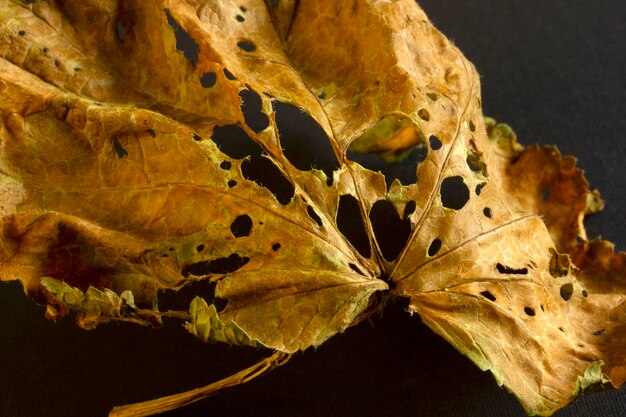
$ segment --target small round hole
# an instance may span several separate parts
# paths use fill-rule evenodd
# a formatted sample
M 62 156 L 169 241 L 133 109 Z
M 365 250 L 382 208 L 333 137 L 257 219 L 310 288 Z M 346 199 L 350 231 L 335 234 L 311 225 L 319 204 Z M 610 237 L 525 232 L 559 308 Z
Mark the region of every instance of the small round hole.
M 246 40 L 243 40 L 236 43 L 238 47 L 246 52 L 252 52 L 256 50 L 256 45 L 250 41 Z
M 428 256 L 432 256 L 436 255 L 439 251 L 442 245 L 442 241 L 437 238 L 432 241 L 432 242 L 429 247 L 428 252 Z
M 418 115 L 421 119 L 425 121 L 429 121 L 430 120 L 430 116 L 429 112 L 425 109 L 421 109 L 418 111 Z
M 528 316 L 535 316 L 535 310 L 533 308 L 529 307 L 526 307 L 525 306 L 524 311 Z
M 573 284 L 569 283 L 562 285 L 560 289 L 560 295 L 564 301 L 569 301 L 571 298 L 573 294 Z

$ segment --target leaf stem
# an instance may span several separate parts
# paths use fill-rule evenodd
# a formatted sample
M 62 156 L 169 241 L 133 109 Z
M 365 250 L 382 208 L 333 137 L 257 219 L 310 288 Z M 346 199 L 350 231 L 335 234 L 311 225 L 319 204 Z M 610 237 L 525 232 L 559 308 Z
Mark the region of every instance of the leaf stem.
M 271 356 L 239 372 L 201 388 L 194 389 L 189 391 L 160 398 L 144 402 L 121 406 L 114 407 L 108 417 L 141 417 L 153 415 L 176 409 L 203 399 L 218 392 L 223 389 L 245 383 L 275 368 L 284 364 L 290 359 L 291 355 L 281 352 L 276 352 Z

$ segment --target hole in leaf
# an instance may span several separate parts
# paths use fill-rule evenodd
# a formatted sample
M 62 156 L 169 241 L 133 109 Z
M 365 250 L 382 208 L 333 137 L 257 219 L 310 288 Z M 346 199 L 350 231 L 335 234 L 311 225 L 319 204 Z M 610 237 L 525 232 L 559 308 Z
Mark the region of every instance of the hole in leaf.
M 491 218 L 492 216 L 492 212 L 490 208 L 488 207 L 486 207 L 483 209 L 483 213 L 487 218 Z
M 561 255 L 557 253 L 555 249 L 551 248 L 550 247 L 549 254 L 550 252 L 549 272 L 553 278 L 560 278 L 566 276 L 569 272 L 571 264 L 570 259 L 567 255 Z
M 239 92 L 239 95 L 242 100 L 241 109 L 246 125 L 257 134 L 264 130 L 269 126 L 269 119 L 267 115 L 262 112 L 262 100 L 259 94 L 252 90 L 248 89 L 244 89 Z
M 231 232 L 235 238 L 245 237 L 250 235 L 253 224 L 252 219 L 247 215 L 239 215 L 233 222 L 230 227 Z
M 476 127 L 473 121 L 470 120 L 469 123 L 469 128 L 471 132 L 475 132 L 476 128 Z
M 156 131 L 153 129 L 148 129 L 148 134 L 153 138 L 155 138 L 157 135 Z
M 425 109 L 421 109 L 418 111 L 418 115 L 421 119 L 425 121 L 429 121 L 430 120 L 430 116 L 429 112 Z
M 398 256 L 404 247 L 408 239 L 411 232 L 411 224 L 409 219 L 401 219 L 398 213 L 392 203 L 386 200 L 379 200 L 373 205 L 369 215 L 377 242 L 385 259 L 391 262 Z
M 245 17 L 241 15 L 237 15 L 236 18 L 237 21 L 239 22 L 243 22 L 245 21 Z
M 238 8 L 242 11 L 240 12 L 246 13 L 247 11 L 246 7 L 242 6 L 241 6 Z
M 437 101 L 438 97 L 436 94 L 432 93 L 427 93 L 426 95 L 429 99 L 433 101 Z
M 200 84 L 201 82 L 202 87 L 207 88 L 213 87 L 216 83 L 217 77 L 215 73 L 216 72 L 206 72 L 208 73 L 204 73 L 200 79 Z
M 128 151 L 122 146 L 118 139 L 119 138 L 115 138 L 113 144 L 114 149 L 118 157 L 118 158 L 122 158 L 128 155 L 129 155 Z
M 227 183 L 228 187 L 231 188 L 232 188 L 237 185 L 237 181 L 235 180 L 229 180 Z
M 408 202 L 407 203 L 404 211 L 403 218 L 406 219 L 414 213 L 416 208 L 416 202 L 412 200 Z
M 201 244 L 197 246 L 196 249 L 197 252 L 201 252 L 205 249 L 205 245 L 203 244 Z
M 565 331 L 562 327 L 559 327 L 558 330 L 562 332 L 566 332 Z
M 526 307 L 525 306 L 524 311 L 528 316 L 535 316 L 535 314 L 536 314 L 534 309 L 530 307 Z
M 191 302 L 195 297 L 200 296 L 209 304 L 214 304 L 217 310 L 220 311 L 227 306 L 227 300 L 216 298 L 215 292 L 217 283 L 209 280 L 196 280 L 178 290 L 173 290 L 167 289 L 159 292 L 158 297 L 158 306 L 163 311 L 173 310 L 176 311 L 183 311 L 188 310 Z
M 185 277 L 191 275 L 200 277 L 212 274 L 225 274 L 235 272 L 249 262 L 249 257 L 242 257 L 235 253 L 234 253 L 227 257 L 219 258 L 207 261 L 203 261 L 187 265 L 182 269 L 181 274 Z
M 300 170 L 307 171 L 313 167 L 324 171 L 327 177 L 332 179 L 332 172 L 339 168 L 339 164 L 326 133 L 313 117 L 291 104 L 274 101 L 272 105 L 275 112 L 275 119 L 283 152 L 292 165 Z
M 479 197 L 482 191 L 482 190 L 487 184 L 488 183 L 484 182 L 482 183 L 477 185 L 475 189 L 475 194 Z
M 433 151 L 438 150 L 442 147 L 442 143 L 440 139 L 436 136 L 435 135 L 431 135 L 429 138 L 429 140 L 430 146 Z
M 491 292 L 487 291 L 483 291 L 479 294 L 481 295 L 490 301 L 495 302 L 496 300 L 496 298 Z
M 18 33 L 19 36 L 25 36 L 26 32 L 23 30 L 19 30 Z
M 279 243 L 276 243 L 272 244 L 272 249 L 275 253 L 277 251 L 281 248 L 281 244 Z
M 228 161 L 224 161 L 220 163 L 220 168 L 224 170 L 229 170 L 231 167 L 232 163 Z
M 307 208 L 307 212 L 309 216 L 312 219 L 316 222 L 319 227 L 322 227 L 323 225 L 322 221 L 318 214 L 315 211 L 312 206 L 308 205 Z
M 224 68 L 223 67 L 223 72 L 225 76 L 228 80 L 236 80 L 236 78 L 228 69 Z
M 248 156 L 253 157 L 260 157 L 264 149 L 249 137 L 247 133 L 238 125 L 227 125 L 214 128 L 211 138 L 216 144 L 221 152 L 222 152 L 234 159 L 242 159 Z
M 605 329 L 600 329 L 594 332 L 593 333 L 594 336 L 600 336 L 607 330 Z
M 340 197 L 337 214 L 337 226 L 340 231 L 358 252 L 364 257 L 369 258 L 371 255 L 371 250 L 370 243 L 364 225 L 358 201 L 351 195 L 347 194 Z
M 560 287 L 560 294 L 561 298 L 565 301 L 569 301 L 571 298 L 573 294 L 573 285 L 572 283 L 568 283 L 563 285 Z
M 441 186 L 441 201 L 443 206 L 450 209 L 459 210 L 466 205 L 470 196 L 469 189 L 461 176 L 454 176 L 443 179 Z
M 350 159 L 358 163 L 362 166 L 374 172 L 378 171 L 384 175 L 387 188 L 389 189 L 394 180 L 398 179 L 402 185 L 407 185 L 417 183 L 417 166 L 426 159 L 428 149 L 422 145 L 418 145 L 409 151 L 408 155 L 404 156 L 400 163 L 388 163 L 381 157 L 377 155 L 364 153 L 360 153 L 348 151 L 346 156 Z M 403 154 L 407 150 L 398 150 L 397 155 Z
M 470 149 L 468 154 L 466 158 L 466 162 L 471 171 L 477 172 L 482 174 L 482 176 L 486 177 L 488 176 L 487 171 L 487 165 L 483 162 L 481 158 L 483 154 L 478 150 L 474 140 L 470 140 Z
M 197 62 L 198 60 L 199 45 L 182 27 L 173 17 L 168 8 L 163 9 L 167 19 L 167 21 L 174 31 L 176 43 L 176 49 L 183 52 L 184 57 L 191 62 Z
M 431 243 L 428 249 L 428 256 L 432 256 L 436 255 L 439 251 L 442 245 L 442 241 L 438 238 L 435 238 Z
M 526 268 L 521 268 L 517 269 L 506 266 L 500 263 L 499 262 L 496 266 L 497 269 L 500 274 L 520 275 L 524 275 L 528 274 L 528 269 Z
M 349 266 L 352 270 L 361 275 L 365 275 L 355 264 L 351 263 L 349 263 Z
M 586 298 L 588 297 L 588 293 L 587 290 L 582 290 L 581 295 L 582 293 L 582 296 Z
M 202 138 L 198 135 L 194 133 L 193 132 L 192 137 L 193 139 L 198 142 L 201 141 Z
M 238 47 L 246 52 L 252 52 L 256 50 L 256 45 L 252 42 L 248 40 L 242 40 L 236 43 Z
M 288 181 L 277 167 L 266 157 L 261 156 L 244 160 L 241 165 L 242 175 L 248 180 L 254 181 L 255 183 L 268 189 L 273 194 L 280 204 L 285 205 L 290 202 L 294 195 L 294 187 L 292 183 Z
M 543 194 L 542 199 L 545 203 L 546 202 L 551 199 L 552 195 L 552 191 L 553 192 L 551 187 L 547 187 L 549 188 L 546 188 Z
M 120 41 L 124 41 L 125 39 L 125 29 L 123 24 L 120 19 L 116 23 L 116 32 L 117 36 Z

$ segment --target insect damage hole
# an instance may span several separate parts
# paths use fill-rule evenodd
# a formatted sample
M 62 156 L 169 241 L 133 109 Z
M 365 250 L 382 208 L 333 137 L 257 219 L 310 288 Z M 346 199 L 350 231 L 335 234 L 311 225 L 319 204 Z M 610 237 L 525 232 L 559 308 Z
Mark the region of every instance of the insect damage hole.
M 535 314 L 536 314 L 534 309 L 530 307 L 524 307 L 524 310 L 525 314 L 531 317 L 535 316 Z
M 181 51 L 186 59 L 194 63 L 198 61 L 199 45 L 182 27 L 173 17 L 169 9 L 165 8 L 164 11 L 168 23 L 174 32 L 177 50 Z
M 429 142 L 431 150 L 435 151 L 440 149 L 442 147 L 442 143 L 440 139 L 436 136 L 435 135 L 431 135 L 429 138 Z
M 442 241 L 438 238 L 435 238 L 431 243 L 428 249 L 428 256 L 432 257 L 436 255 L 439 251 L 440 250 L 442 245 Z
M 365 275 L 355 264 L 351 263 L 349 263 L 349 267 L 355 272 L 361 275 Z
M 429 121 L 430 120 L 430 116 L 429 112 L 425 109 L 424 110 L 423 108 L 418 110 L 418 115 L 421 119 L 425 121 Z
M 200 82 L 203 88 L 209 88 L 213 87 L 216 83 L 217 79 L 215 72 L 206 72 L 208 73 L 204 73 L 200 79 Z
M 271 249 L 272 247 L 272 251 L 276 252 L 277 251 L 281 248 L 281 244 L 279 243 L 273 243 Z
M 269 118 L 262 110 L 262 100 L 259 94 L 250 89 L 244 89 L 239 92 L 239 96 L 242 101 L 240 108 L 247 126 L 257 134 L 266 129 L 269 125 Z
M 500 263 L 497 263 L 496 268 L 500 274 L 520 275 L 524 275 L 528 274 L 528 269 L 526 268 L 521 268 L 517 269 L 506 266 Z
M 392 203 L 386 200 L 378 200 L 372 207 L 369 215 L 377 242 L 385 259 L 390 262 L 397 258 L 400 253 L 405 246 L 411 232 L 411 223 L 409 219 L 401 219 L 398 213 Z
M 315 221 L 320 228 L 321 226 L 322 228 L 323 224 L 321 219 L 312 206 L 308 205 L 307 208 L 307 213 L 311 219 Z
M 573 294 L 573 285 L 572 283 L 568 283 L 563 285 L 560 287 L 560 294 L 561 298 L 565 301 L 569 301 L 571 298 Z
M 241 49 L 246 52 L 253 52 L 256 50 L 256 46 L 252 41 L 243 39 L 237 42 L 237 46 Z
M 258 185 L 266 188 L 274 195 L 278 202 L 284 205 L 288 204 L 294 196 L 294 187 L 292 183 L 288 181 L 279 169 L 273 164 L 271 160 L 264 156 L 263 148 L 257 143 L 252 140 L 240 126 L 236 125 L 227 125 L 214 128 L 211 138 L 221 151 L 234 159 L 241 159 L 246 158 L 241 163 L 241 172 L 245 179 L 255 182 Z M 232 179 L 228 184 L 231 189 L 237 183 Z
M 128 151 L 123 147 L 118 138 L 115 138 L 113 142 L 113 147 L 119 159 L 129 155 Z
M 489 300 L 489 301 L 494 302 L 496 301 L 496 298 L 491 292 L 487 291 L 483 291 L 479 294 L 482 296 Z
M 116 25 L 116 33 L 119 40 L 123 42 L 124 41 L 126 36 L 125 33 L 125 29 L 123 24 L 121 20 L 117 20 Z
M 325 131 L 314 118 L 297 107 L 290 104 L 278 101 L 274 101 L 272 105 L 275 115 L 275 120 L 281 146 L 284 154 L 291 164 L 302 171 L 308 171 L 314 168 L 322 170 L 332 185 L 333 171 L 339 169 L 339 163 Z
M 415 211 L 416 207 L 416 202 L 412 200 L 411 200 L 407 202 L 407 203 L 404 210 L 403 217 L 404 219 L 408 219 Z
M 236 78 L 228 69 L 224 68 L 223 67 L 223 72 L 225 77 L 229 80 L 236 80 Z
M 461 176 L 452 176 L 444 179 L 441 184 L 440 191 L 442 205 L 447 208 L 455 210 L 459 210 L 465 206 L 469 200 L 470 194 L 468 186 L 466 185 Z
M 368 258 L 371 256 L 371 247 L 364 225 L 358 201 L 351 195 L 347 194 L 341 196 L 339 202 L 336 221 L 338 229 L 343 235 L 362 256 Z
M 229 256 L 206 261 L 203 261 L 187 265 L 181 270 L 181 273 L 185 278 L 191 275 L 200 277 L 212 274 L 225 274 L 235 272 L 249 262 L 249 257 L 242 257 L 236 253 L 234 253 Z
M 483 212 L 484 216 L 488 218 L 492 218 L 492 211 L 489 207 L 485 207 L 483 210 Z
M 252 229 L 253 223 L 251 218 L 247 215 L 239 215 L 233 222 L 230 227 L 231 232 L 235 238 L 245 237 L 250 235 Z

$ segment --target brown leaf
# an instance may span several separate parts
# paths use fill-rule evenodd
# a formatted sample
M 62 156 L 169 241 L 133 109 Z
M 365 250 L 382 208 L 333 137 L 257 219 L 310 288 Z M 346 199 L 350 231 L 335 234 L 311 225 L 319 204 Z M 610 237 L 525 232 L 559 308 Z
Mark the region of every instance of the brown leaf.
M 9 3 L 0 10 L 0 112 L 1 280 L 19 279 L 28 294 L 47 306 L 52 319 L 75 309 L 84 328 L 109 320 L 125 320 L 158 326 L 163 316 L 188 319 L 187 328 L 201 339 L 267 347 L 287 354 L 318 345 L 366 316 L 376 305 L 378 291 L 410 299 L 409 311 L 418 313 L 424 322 L 513 392 L 529 414 L 547 415 L 569 403 L 582 389 L 610 378 L 616 386 L 624 382 L 624 254 L 614 254 L 609 242 L 587 242 L 582 219 L 603 206 L 597 192 L 592 192 L 572 157 L 561 157 L 556 148 L 521 148 L 510 128 L 482 118 L 479 76 L 470 62 L 436 29 L 413 1 L 386 2 L 356 1 L 349 7 L 340 2 L 290 1 L 276 4 L 184 1 Z M 158 311 L 158 292 L 202 281 L 215 283 L 215 297 L 229 302 L 220 312 L 209 298 L 192 301 L 190 313 Z M 388 161 L 407 157 L 416 158 L 410 181 L 391 180 L 351 152 L 379 153 Z M 413 146 L 426 153 L 417 159 Z

